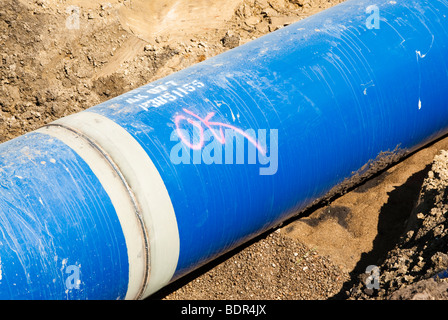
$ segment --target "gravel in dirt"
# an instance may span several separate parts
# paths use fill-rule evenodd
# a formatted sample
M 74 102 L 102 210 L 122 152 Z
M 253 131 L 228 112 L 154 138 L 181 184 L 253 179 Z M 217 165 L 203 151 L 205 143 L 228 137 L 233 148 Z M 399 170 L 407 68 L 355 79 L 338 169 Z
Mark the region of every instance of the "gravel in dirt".
M 277 229 L 276 231 L 266 234 L 248 247 L 235 253 L 207 272 L 201 273 L 195 278 L 188 277 L 189 282 L 181 281 L 181 285 L 178 289 L 163 298 L 172 300 L 185 299 L 212 300 L 220 299 L 255 300 L 303 300 L 307 299 L 320 300 L 333 296 L 341 290 L 343 283 L 349 278 L 328 257 L 320 255 L 314 248 L 310 248 L 303 244 L 283 235 L 281 229 Z M 168 288 L 157 295 L 159 296 L 174 288 Z M 180 285 L 175 283 L 175 287 Z

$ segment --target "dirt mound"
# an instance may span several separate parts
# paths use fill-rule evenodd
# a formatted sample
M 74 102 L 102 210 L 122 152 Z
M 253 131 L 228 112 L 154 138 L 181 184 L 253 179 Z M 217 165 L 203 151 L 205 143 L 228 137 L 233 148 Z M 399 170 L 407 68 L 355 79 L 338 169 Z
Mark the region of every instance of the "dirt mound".
M 295 300 L 326 299 L 338 293 L 347 279 L 346 275 L 327 257 L 321 255 L 314 249 L 283 235 L 280 229 L 265 235 L 252 242 L 250 246 L 222 258 L 212 264 L 162 291 L 153 298 L 214 300 L 219 299 L 266 300 Z

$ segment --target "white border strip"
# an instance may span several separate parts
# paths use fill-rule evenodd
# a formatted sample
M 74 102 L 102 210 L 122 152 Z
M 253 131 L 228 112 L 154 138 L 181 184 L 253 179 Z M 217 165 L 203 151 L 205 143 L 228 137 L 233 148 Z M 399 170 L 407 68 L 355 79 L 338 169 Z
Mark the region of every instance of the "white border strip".
M 55 124 L 68 129 L 61 129 L 67 131 L 72 130 L 86 137 L 108 155 L 118 167 L 137 202 L 143 222 L 143 233 L 147 238 L 145 242 L 149 243 L 149 269 L 146 265 L 146 275 L 143 276 L 143 280 L 136 276 L 130 277 L 127 299 L 145 298 L 162 288 L 170 282 L 175 272 L 178 260 L 180 243 L 176 216 L 166 187 L 158 171 L 147 154 L 137 141 L 123 128 L 108 118 L 92 112 L 85 111 L 63 118 L 52 123 L 48 128 L 57 128 Z M 142 254 L 135 256 L 142 246 L 140 234 L 135 234 L 135 227 L 128 220 L 136 221 L 135 216 L 135 210 L 120 218 L 130 254 L 130 270 L 137 274 L 145 260 Z M 138 296 L 132 296 L 138 286 L 144 286 Z M 76 146 L 72 148 L 84 159 L 84 150 L 75 150 Z M 92 161 L 86 161 L 90 166 Z M 111 197 L 115 207 L 115 202 Z

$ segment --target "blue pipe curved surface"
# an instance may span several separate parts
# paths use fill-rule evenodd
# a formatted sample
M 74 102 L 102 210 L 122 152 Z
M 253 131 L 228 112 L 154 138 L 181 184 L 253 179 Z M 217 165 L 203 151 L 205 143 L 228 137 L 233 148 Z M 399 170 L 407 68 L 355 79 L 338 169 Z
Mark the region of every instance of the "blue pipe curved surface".
M 374 7 L 369 0 L 350 0 L 339 5 L 191 67 L 0 145 L 0 299 L 133 299 L 147 297 L 169 283 L 296 214 L 347 180 L 371 167 L 384 154 L 403 156 L 448 133 L 448 0 L 377 1 Z

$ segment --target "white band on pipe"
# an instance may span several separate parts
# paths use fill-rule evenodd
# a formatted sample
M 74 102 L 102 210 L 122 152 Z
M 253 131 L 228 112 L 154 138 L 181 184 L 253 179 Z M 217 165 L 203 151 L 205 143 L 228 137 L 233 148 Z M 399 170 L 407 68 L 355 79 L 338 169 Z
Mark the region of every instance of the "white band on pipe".
M 123 128 L 111 120 L 96 113 L 84 111 L 58 120 L 39 130 L 61 140 L 78 153 L 92 169 L 109 195 L 116 210 L 124 233 L 128 249 L 130 274 L 127 299 L 144 298 L 156 292 L 170 282 L 176 269 L 178 260 L 180 243 L 177 223 L 170 197 L 164 183 L 152 161 L 137 141 Z M 104 172 L 104 165 L 99 165 L 102 160 L 98 160 L 92 154 L 94 149 L 86 147 L 87 141 L 81 143 L 80 137 L 84 137 L 100 149 L 121 174 L 125 184 L 113 181 L 109 176 L 114 174 L 109 164 L 109 173 Z M 123 191 L 129 196 L 137 207 L 137 218 L 135 208 L 130 208 L 128 204 L 125 210 L 122 206 Z M 136 223 L 141 225 L 141 232 L 136 232 Z M 78 134 L 78 139 L 72 136 Z M 98 166 L 103 168 L 94 170 Z M 129 190 L 124 189 L 125 185 Z
M 138 296 L 143 289 L 143 284 L 146 270 L 144 238 L 142 224 L 136 219 L 131 217 L 135 215 L 135 207 L 133 202 L 126 187 L 109 162 L 105 158 L 89 141 L 84 139 L 77 134 L 62 127 L 54 126 L 47 126 L 36 131 L 38 132 L 49 135 L 61 141 L 75 151 L 88 164 L 92 171 L 98 179 L 108 195 L 115 209 L 121 225 L 125 238 L 128 252 L 129 266 L 129 283 L 127 293 L 124 299 L 132 299 Z

